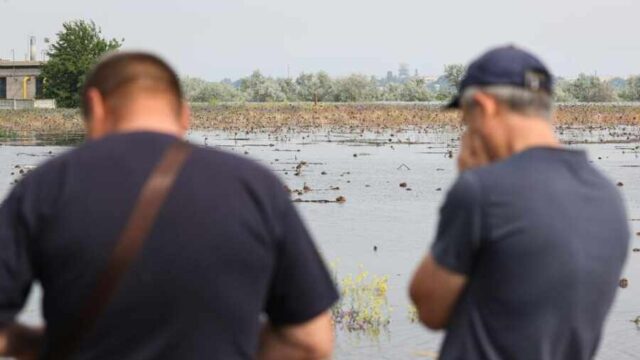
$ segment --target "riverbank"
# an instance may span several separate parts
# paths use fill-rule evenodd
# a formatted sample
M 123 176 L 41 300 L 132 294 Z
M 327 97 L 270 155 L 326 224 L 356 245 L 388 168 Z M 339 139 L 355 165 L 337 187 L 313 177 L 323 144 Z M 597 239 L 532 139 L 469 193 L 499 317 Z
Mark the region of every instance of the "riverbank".
M 251 131 L 270 131 L 311 128 L 337 128 L 348 131 L 385 129 L 428 128 L 459 126 L 459 116 L 457 112 L 443 111 L 436 104 L 406 103 L 322 103 L 315 105 L 311 103 L 239 103 L 235 104 L 203 105 L 193 104 L 193 130 Z M 73 134 L 82 133 L 83 127 L 80 111 L 76 109 L 60 109 L 46 110 L 36 110 L 0 111 L 0 139 L 19 138 L 36 134 Z M 558 105 L 555 122 L 557 126 L 586 126 L 603 127 L 619 125 L 640 125 L 640 104 L 574 104 L 572 105 Z

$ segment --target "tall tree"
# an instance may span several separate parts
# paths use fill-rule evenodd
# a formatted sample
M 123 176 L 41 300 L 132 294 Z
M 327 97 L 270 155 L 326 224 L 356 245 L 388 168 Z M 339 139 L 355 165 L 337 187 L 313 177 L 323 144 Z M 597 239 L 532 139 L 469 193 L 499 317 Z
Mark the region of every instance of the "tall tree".
M 245 95 L 248 101 L 255 102 L 281 102 L 286 100 L 286 97 L 277 81 L 269 77 L 262 75 L 259 70 L 255 70 L 250 77 L 242 79 L 240 89 Z
M 64 23 L 63 28 L 57 35 L 57 39 L 52 45 L 48 53 L 49 61 L 43 66 L 42 75 L 45 80 L 44 97 L 55 99 L 59 107 L 78 107 L 80 103 L 80 91 L 86 75 L 93 64 L 105 53 L 119 49 L 124 39 L 120 40 L 103 38 L 101 30 L 93 21 L 76 20 Z
M 580 74 L 577 79 L 574 80 L 567 84 L 565 91 L 574 98 L 581 102 L 606 102 L 615 100 L 616 96 L 610 84 L 602 80 L 596 76 L 590 75 Z
M 626 85 L 624 89 L 621 94 L 621 96 L 624 100 L 633 101 L 640 101 L 640 76 L 630 76 L 626 81 Z
M 304 101 L 312 101 L 316 103 L 329 100 L 333 95 L 333 82 L 326 72 L 319 72 L 316 74 L 307 74 L 303 73 L 299 75 L 296 81 L 298 88 L 298 99 Z
M 448 83 L 451 88 L 457 89 L 463 76 L 466 71 L 466 67 L 461 64 L 450 64 L 445 66 L 444 72 Z
M 346 77 L 340 78 L 335 81 L 335 101 L 340 102 L 364 102 L 377 100 L 378 96 L 378 91 L 375 78 L 371 78 L 365 75 L 357 74 L 353 74 Z

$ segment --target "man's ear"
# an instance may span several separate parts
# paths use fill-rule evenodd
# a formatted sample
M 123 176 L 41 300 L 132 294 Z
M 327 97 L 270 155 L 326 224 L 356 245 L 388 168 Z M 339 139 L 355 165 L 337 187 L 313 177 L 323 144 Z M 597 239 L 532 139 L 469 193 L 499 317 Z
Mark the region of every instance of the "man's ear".
M 495 117 L 499 110 L 498 105 L 494 98 L 484 93 L 480 92 L 476 92 L 474 95 L 474 99 L 478 106 L 478 107 L 482 114 L 484 119 L 491 119 Z
M 191 120 L 191 112 L 190 105 L 185 101 L 181 101 L 181 106 L 179 118 L 179 122 L 181 129 L 185 134 L 188 129 L 189 129 Z
M 107 122 L 106 105 L 103 97 L 99 91 L 95 88 L 89 88 L 86 93 L 86 101 L 88 112 L 88 116 L 85 122 L 87 129 L 87 134 L 90 139 L 97 139 L 107 134 L 108 130 Z

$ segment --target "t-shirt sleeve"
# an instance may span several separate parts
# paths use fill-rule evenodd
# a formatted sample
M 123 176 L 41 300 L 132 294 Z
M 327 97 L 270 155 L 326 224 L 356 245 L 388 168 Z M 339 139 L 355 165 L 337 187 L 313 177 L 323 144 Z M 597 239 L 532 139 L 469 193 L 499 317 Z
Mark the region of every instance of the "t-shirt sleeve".
M 23 209 L 21 205 L 23 190 L 19 183 L 0 207 L 0 327 L 13 322 L 16 315 L 22 308 L 25 302 L 32 284 L 33 278 L 28 251 L 28 236 L 27 225 L 22 213 Z
M 272 277 L 265 311 L 269 318 L 271 323 L 275 325 L 290 325 L 303 323 L 314 318 L 330 308 L 337 300 L 339 296 L 334 283 L 327 269 L 299 215 L 283 188 L 279 186 L 277 200 L 279 207 L 278 218 L 274 220 L 278 223 L 276 235 L 276 262 L 274 272 Z
M 436 237 L 431 247 L 431 254 L 438 264 L 454 272 L 466 275 L 470 275 L 476 253 L 480 245 L 481 235 L 481 201 L 479 185 L 476 178 L 470 171 L 462 173 L 450 190 L 440 211 L 440 218 Z

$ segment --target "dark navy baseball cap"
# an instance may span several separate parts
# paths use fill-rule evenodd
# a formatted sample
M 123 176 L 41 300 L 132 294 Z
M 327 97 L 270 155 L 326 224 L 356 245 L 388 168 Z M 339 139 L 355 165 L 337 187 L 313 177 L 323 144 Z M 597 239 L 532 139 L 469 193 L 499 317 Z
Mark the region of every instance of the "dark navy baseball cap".
M 523 88 L 533 91 L 538 91 L 553 95 L 553 77 L 544 64 L 536 56 L 514 46 L 505 46 L 488 51 L 470 64 L 459 85 L 457 94 L 445 108 L 460 108 L 460 98 L 466 88 L 473 86 L 508 85 Z

